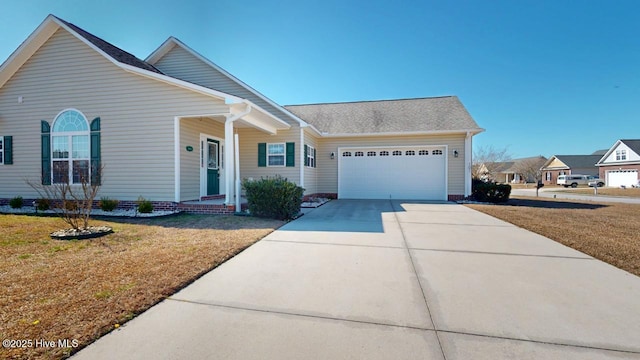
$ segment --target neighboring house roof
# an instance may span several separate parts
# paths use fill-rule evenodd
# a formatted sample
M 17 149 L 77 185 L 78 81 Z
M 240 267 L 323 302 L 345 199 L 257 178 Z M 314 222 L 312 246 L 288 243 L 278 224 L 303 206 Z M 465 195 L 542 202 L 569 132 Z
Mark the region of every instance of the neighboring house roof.
M 476 123 L 456 96 L 425 98 L 353 102 L 298 105 L 289 105 L 284 107 L 321 131 L 323 135 L 367 135 L 374 134 L 407 133 L 467 132 L 478 133 L 484 131 Z
M 592 153 L 591 155 L 597 155 L 602 156 L 607 153 L 608 149 L 600 149 L 602 150 L 597 150 Z
M 517 173 L 521 168 L 522 164 L 531 161 L 535 161 L 540 163 L 538 164 L 542 164 L 548 160 L 543 156 L 539 155 L 539 156 L 530 157 L 514 159 L 513 160 L 497 163 L 496 164 L 496 172 L 501 173 Z
M 595 167 L 595 165 L 601 157 L 600 155 L 554 155 L 540 168 L 543 170 L 566 169 L 575 169 L 584 168 Z M 565 166 L 554 166 L 550 167 L 550 165 L 554 160 L 555 159 L 561 162 Z
M 55 18 L 66 25 L 78 34 L 93 44 L 114 59 L 122 63 L 127 64 L 142 69 L 154 72 L 160 74 L 164 74 L 152 65 L 121 49 L 102 39 L 82 29 L 71 23 L 52 15 Z
M 612 152 L 618 148 L 620 144 L 624 144 L 630 150 L 634 152 L 636 156 L 640 156 L 640 139 L 620 139 L 602 156 L 599 159 L 597 166 L 606 165 L 605 161 L 608 159 Z M 615 161 L 616 164 L 621 163 L 619 164 L 628 163 L 634 163 L 634 164 L 639 162 L 636 157 L 635 161 L 633 158 L 626 161 Z

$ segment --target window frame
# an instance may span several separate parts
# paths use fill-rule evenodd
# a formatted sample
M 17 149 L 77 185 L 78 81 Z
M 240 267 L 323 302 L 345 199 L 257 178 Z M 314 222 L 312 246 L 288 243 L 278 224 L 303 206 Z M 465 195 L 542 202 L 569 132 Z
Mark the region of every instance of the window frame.
M 286 165 L 286 143 L 267 143 L 266 146 L 266 166 L 269 167 L 285 167 Z M 280 154 L 271 154 L 270 150 L 272 145 L 281 145 L 282 147 L 282 153 Z M 272 165 L 270 159 L 273 157 L 282 157 L 283 161 L 282 160 L 282 164 L 278 164 Z
M 49 136 L 50 140 L 51 185 L 66 183 L 65 180 L 57 181 L 55 176 L 56 168 L 55 163 L 67 163 L 67 177 L 69 185 L 78 185 L 82 184 L 82 179 L 78 179 L 78 182 L 74 181 L 74 162 L 86 162 L 87 171 L 85 183 L 90 183 L 92 178 L 91 175 L 91 125 L 86 117 L 83 113 L 76 109 L 70 109 L 62 110 L 53 120 Z M 58 131 L 54 130 L 58 121 L 63 121 L 62 115 L 68 112 L 74 112 L 80 115 L 86 126 L 86 130 L 78 131 Z M 67 147 L 66 147 L 68 154 L 67 158 L 54 158 L 54 138 L 66 138 Z M 74 157 L 74 137 L 85 137 L 87 148 L 82 150 L 86 152 L 86 157 Z
M 316 154 L 315 147 L 312 146 L 307 144 L 307 150 L 306 167 L 312 168 L 316 168 Z

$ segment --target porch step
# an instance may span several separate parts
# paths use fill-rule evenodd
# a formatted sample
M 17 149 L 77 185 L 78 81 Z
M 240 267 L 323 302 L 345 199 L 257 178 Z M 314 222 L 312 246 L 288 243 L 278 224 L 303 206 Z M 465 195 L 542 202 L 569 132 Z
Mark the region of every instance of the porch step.
M 224 199 L 225 197 L 225 195 L 223 194 L 220 194 L 216 195 L 212 195 L 204 196 L 199 199 L 202 201 L 211 200 Z

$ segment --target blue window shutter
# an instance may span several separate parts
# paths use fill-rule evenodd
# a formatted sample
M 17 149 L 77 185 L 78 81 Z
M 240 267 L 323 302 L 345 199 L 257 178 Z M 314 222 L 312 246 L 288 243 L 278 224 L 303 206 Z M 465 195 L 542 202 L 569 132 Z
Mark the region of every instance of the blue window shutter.
M 43 120 L 41 122 L 41 180 L 43 185 L 51 185 L 51 157 L 50 134 L 50 126 L 47 121 Z
M 91 185 L 101 185 L 101 151 L 100 118 L 98 117 L 91 122 L 90 127 L 91 131 L 90 138 L 90 142 L 91 176 Z
M 4 152 L 4 164 L 6 165 L 13 164 L 12 145 L 12 136 L 4 136 L 3 144 Z
M 266 160 L 267 156 L 266 151 L 266 143 L 258 143 L 258 166 L 261 167 L 266 167 Z
M 294 167 L 295 165 L 295 143 L 291 142 L 287 143 L 286 144 L 286 166 L 289 167 Z
M 304 147 L 304 164 L 305 166 L 309 166 L 308 153 L 308 145 L 305 144 Z

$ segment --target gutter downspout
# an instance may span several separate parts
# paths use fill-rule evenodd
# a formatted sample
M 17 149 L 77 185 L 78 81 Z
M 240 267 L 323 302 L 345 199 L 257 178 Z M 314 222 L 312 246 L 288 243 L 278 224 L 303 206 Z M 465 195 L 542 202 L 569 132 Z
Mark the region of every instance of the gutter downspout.
M 251 105 L 243 101 L 247 106 L 243 112 L 236 114 L 229 114 L 225 122 L 225 163 L 227 168 L 225 172 L 225 186 L 226 184 L 225 204 L 231 204 L 231 194 L 234 187 L 234 173 L 239 173 L 239 162 L 236 164 L 234 161 L 234 155 L 235 149 L 234 145 L 233 122 L 245 116 L 250 113 L 252 109 Z M 236 203 L 238 203 L 240 191 L 239 189 L 235 189 Z M 237 165 L 238 169 L 234 169 Z M 240 211 L 240 209 L 236 209 L 236 211 Z

